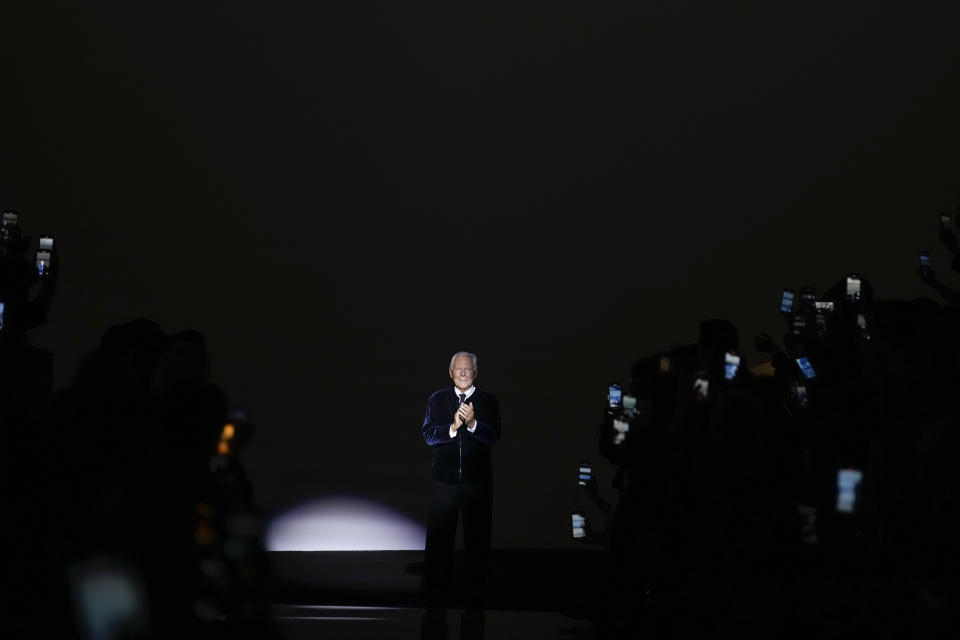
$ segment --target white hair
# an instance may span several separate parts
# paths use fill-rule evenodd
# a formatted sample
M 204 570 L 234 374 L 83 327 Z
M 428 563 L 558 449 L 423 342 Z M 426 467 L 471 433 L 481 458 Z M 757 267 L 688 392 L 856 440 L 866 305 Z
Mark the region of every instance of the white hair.
M 468 356 L 472 359 L 473 363 L 473 368 L 475 372 L 478 370 L 478 359 L 476 355 L 472 353 L 464 351 L 459 351 L 452 356 L 449 367 L 452 370 L 454 367 L 454 362 L 456 358 L 462 355 Z

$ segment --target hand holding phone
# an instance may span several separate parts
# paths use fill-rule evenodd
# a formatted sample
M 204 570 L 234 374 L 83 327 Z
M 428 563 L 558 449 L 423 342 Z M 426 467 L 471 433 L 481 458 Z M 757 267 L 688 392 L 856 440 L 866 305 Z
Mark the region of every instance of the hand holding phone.
M 709 378 L 705 372 L 698 372 L 697 376 L 694 381 L 693 388 L 695 402 L 702 402 L 708 399 L 709 395 Z

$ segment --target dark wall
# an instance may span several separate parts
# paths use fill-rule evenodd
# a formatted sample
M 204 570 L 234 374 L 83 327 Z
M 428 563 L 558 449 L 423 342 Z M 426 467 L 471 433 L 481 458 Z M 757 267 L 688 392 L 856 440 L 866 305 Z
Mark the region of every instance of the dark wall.
M 498 546 L 565 546 L 569 512 L 578 502 L 572 471 L 579 458 L 597 459 L 594 427 L 607 380 L 625 378 L 635 356 L 694 339 L 698 320 L 719 315 L 737 322 L 744 340 L 761 330 L 781 331 L 775 307 L 781 286 L 825 288 L 850 270 L 865 272 L 883 297 L 924 294 L 913 272 L 916 250 L 930 247 L 937 262 L 936 214 L 960 203 L 960 91 L 955 9 L 937 1 L 838 7 L 834 3 L 682 2 L 671 0 L 595 7 L 585 3 L 308 2 L 289 4 L 145 2 L 117 8 L 35 1 L 14 6 L 5 20 L 0 205 L 20 210 L 28 232 L 57 234 L 64 270 L 49 327 L 35 332 L 35 341 L 57 354 L 57 385 L 66 385 L 81 352 L 93 346 L 107 325 L 138 316 L 153 317 L 170 331 L 191 326 L 206 333 L 215 361 L 215 377 L 236 402 L 253 408 L 260 432 L 246 456 L 261 504 L 271 511 L 327 492 L 366 495 L 423 518 L 430 453 L 418 433 L 428 392 L 446 385 L 447 359 L 460 348 L 480 354 L 479 384 L 502 396 L 505 434 L 495 453 L 497 488 L 494 543 Z

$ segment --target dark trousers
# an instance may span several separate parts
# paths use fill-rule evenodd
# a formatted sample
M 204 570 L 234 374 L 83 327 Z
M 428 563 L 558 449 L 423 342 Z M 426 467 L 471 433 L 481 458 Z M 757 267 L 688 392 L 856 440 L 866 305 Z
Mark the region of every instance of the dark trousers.
M 442 607 L 446 605 L 453 565 L 453 554 L 457 525 L 461 513 L 463 518 L 465 605 L 470 608 L 482 608 L 485 590 L 491 531 L 492 507 L 492 490 L 488 484 L 447 484 L 434 480 L 431 484 L 431 497 L 425 549 L 424 578 L 424 591 L 431 605 Z

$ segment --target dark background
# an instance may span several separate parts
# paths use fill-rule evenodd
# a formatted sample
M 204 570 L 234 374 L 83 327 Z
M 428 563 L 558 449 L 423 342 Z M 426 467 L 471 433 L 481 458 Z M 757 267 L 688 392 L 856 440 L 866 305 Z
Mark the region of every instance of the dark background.
M 917 249 L 929 249 L 943 272 L 947 256 L 936 244 L 937 213 L 960 203 L 960 73 L 955 2 L 863 3 L 657 1 L 594 5 L 582 2 L 206 2 L 181 5 L 155 1 L 109 6 L 33 0 L 8 6 L 3 22 L 0 206 L 19 209 L 27 234 L 56 234 L 63 273 L 48 327 L 33 332 L 36 343 L 56 353 L 56 387 L 67 385 L 81 353 L 95 346 L 106 326 L 137 317 L 153 317 L 168 331 L 194 327 L 207 334 L 217 383 L 253 413 L 260 431 L 245 457 L 261 506 L 272 513 L 319 495 L 364 496 L 424 520 L 430 453 L 419 433 L 427 395 L 446 384 L 449 355 L 462 348 L 480 354 L 479 385 L 501 396 L 504 438 L 495 449 L 494 547 L 565 547 L 569 542 L 569 510 L 581 505 L 573 470 L 580 458 L 594 459 L 603 485 L 612 475 L 596 454 L 596 427 L 607 381 L 624 380 L 635 357 L 695 339 L 698 320 L 719 315 L 737 323 L 747 357 L 758 360 L 748 338 L 759 331 L 782 332 L 776 307 L 781 286 L 828 286 L 854 269 L 867 275 L 882 298 L 924 295 L 914 272 Z

